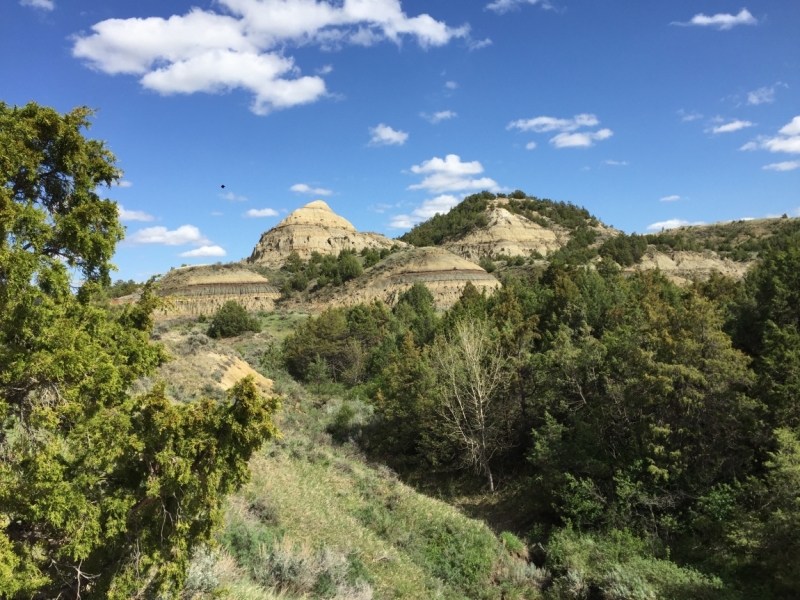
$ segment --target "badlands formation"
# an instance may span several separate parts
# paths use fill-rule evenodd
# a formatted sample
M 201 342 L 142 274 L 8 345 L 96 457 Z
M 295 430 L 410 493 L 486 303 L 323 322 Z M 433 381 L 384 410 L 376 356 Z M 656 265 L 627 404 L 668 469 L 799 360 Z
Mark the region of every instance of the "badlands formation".
M 248 263 L 261 265 L 273 269 L 280 268 L 292 252 L 297 252 L 301 259 L 308 260 L 313 252 L 338 255 L 341 250 L 353 250 L 360 252 L 363 248 L 376 249 L 391 248 L 394 244 L 405 248 L 405 243 L 390 239 L 376 233 L 359 233 L 349 221 L 334 213 L 326 203 L 320 200 L 316 200 L 296 210 L 272 229 L 264 233 L 248 259 Z
M 500 255 L 529 257 L 534 251 L 544 256 L 560 248 L 567 243 L 568 238 L 564 233 L 543 227 L 521 216 L 513 214 L 504 208 L 495 206 L 488 210 L 488 223 L 485 227 L 474 229 L 458 239 L 445 241 L 443 247 L 465 258 L 476 262 L 485 256 L 492 257 Z
M 444 309 L 451 307 L 460 297 L 469 281 L 480 291 L 486 291 L 489 295 L 500 286 L 500 282 L 476 264 L 462 258 L 443 248 L 437 247 L 422 247 L 396 252 L 364 272 L 362 276 L 348 282 L 341 288 L 327 288 L 315 297 L 314 301 L 327 306 L 347 306 L 379 300 L 390 306 L 394 305 L 401 294 L 417 282 L 425 284 L 432 294 L 437 308 Z
M 275 301 L 280 297 L 280 293 L 266 278 L 236 263 L 227 265 L 211 265 L 176 268 L 167 273 L 160 281 L 159 296 L 169 296 L 172 304 L 161 312 L 163 317 L 213 315 L 227 300 L 234 300 L 249 311 L 273 311 Z
M 632 272 L 638 270 L 647 270 L 658 269 L 674 282 L 680 285 L 685 285 L 694 280 L 708 280 L 715 271 L 734 279 L 742 279 L 749 269 L 756 261 L 739 262 L 720 257 L 716 252 L 710 251 L 701 252 L 683 251 L 677 251 L 667 254 L 658 251 L 651 245 L 639 264 L 625 270 L 625 272 Z

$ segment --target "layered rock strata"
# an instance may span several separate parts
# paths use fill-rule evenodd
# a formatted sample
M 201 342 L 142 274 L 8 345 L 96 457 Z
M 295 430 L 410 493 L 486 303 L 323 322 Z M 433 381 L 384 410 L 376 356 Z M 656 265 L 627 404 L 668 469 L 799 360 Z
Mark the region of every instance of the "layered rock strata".
M 407 245 L 376 233 L 359 233 L 352 224 L 341 216 L 335 214 L 325 202 L 316 200 L 294 211 L 276 226 L 263 234 L 247 262 L 273 268 L 280 268 L 292 252 L 296 252 L 304 260 L 308 260 L 314 251 L 324 255 L 339 253 L 342 249 L 360 251 L 364 248 L 376 249 L 389 248 L 396 244 L 402 247 Z
M 316 303 L 328 306 L 345 306 L 371 302 L 378 299 L 390 306 L 394 305 L 402 293 L 418 282 L 425 284 L 432 293 L 437 308 L 446 309 L 452 306 L 460 297 L 468 281 L 480 291 L 485 291 L 490 294 L 501 285 L 499 281 L 475 264 L 439 247 L 424 247 L 405 250 L 391 255 L 373 267 L 366 270 L 362 276 L 349 282 L 340 288 L 326 288 L 314 299 Z
M 487 226 L 473 230 L 458 239 L 445 242 L 443 247 L 469 260 L 476 261 L 483 257 L 493 257 L 500 255 L 529 257 L 533 251 L 544 256 L 560 248 L 568 242 L 568 234 L 543 227 L 521 216 L 513 214 L 504 208 L 494 207 L 487 211 L 488 222 Z
M 735 279 L 742 279 L 747 271 L 756 261 L 739 262 L 720 257 L 716 252 L 710 251 L 701 252 L 679 251 L 667 254 L 658 251 L 651 246 L 639 264 L 625 270 L 629 272 L 640 270 L 658 269 L 677 284 L 685 284 L 695 280 L 707 280 L 714 271 Z
M 174 269 L 162 278 L 158 294 L 170 298 L 170 306 L 159 312 L 161 317 L 212 315 L 227 301 L 234 300 L 249 311 L 270 311 L 274 309 L 274 303 L 280 296 L 279 290 L 270 284 L 268 280 L 257 273 L 236 265 L 206 266 L 186 267 Z

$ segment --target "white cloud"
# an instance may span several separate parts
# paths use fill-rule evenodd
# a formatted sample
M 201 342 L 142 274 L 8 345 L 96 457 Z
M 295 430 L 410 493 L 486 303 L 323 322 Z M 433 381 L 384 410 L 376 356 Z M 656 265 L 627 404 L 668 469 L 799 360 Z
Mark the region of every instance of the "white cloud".
M 220 197 L 226 200 L 233 202 L 244 202 L 248 201 L 248 197 L 237 195 L 232 192 L 228 192 L 224 194 L 220 194 Z
M 456 89 L 458 86 L 457 82 L 453 81 L 448 81 L 445 83 L 445 87 L 452 90 Z
M 700 26 L 713 27 L 719 30 L 729 30 L 738 25 L 756 25 L 758 21 L 747 9 L 743 8 L 737 15 L 721 13 L 710 16 L 701 13 L 696 15 L 688 22 L 672 22 L 671 25 L 688 26 Z
M 397 215 L 392 217 L 390 227 L 398 229 L 404 229 L 409 228 L 422 221 L 430 218 L 437 214 L 445 214 L 461 201 L 456 196 L 444 194 L 434 198 L 424 201 L 422 205 L 413 211 L 411 215 Z
M 666 221 L 653 223 L 646 228 L 649 230 L 674 229 L 675 228 L 685 226 L 704 225 L 704 222 L 690 222 L 685 220 L 679 219 L 671 219 Z
M 682 198 L 678 195 L 671 195 L 660 198 L 661 203 L 662 202 L 671 202 L 676 201 L 681 199 Z
M 242 215 L 247 218 L 273 217 L 280 215 L 276 210 L 269 208 L 265 208 L 261 209 L 251 209 Z
M 119 180 L 113 184 L 117 187 L 126 188 L 132 187 L 131 186 L 133 185 L 131 181 L 125 180 Z
M 610 160 L 604 160 L 604 164 L 612 166 L 628 166 L 628 162 L 626 161 L 622 161 Z
M 332 190 L 321 188 L 313 188 L 308 185 L 304 183 L 299 183 L 290 187 L 290 191 L 298 193 L 308 194 L 322 196 L 328 196 L 333 194 Z
M 218 0 L 222 12 L 192 8 L 184 16 L 108 19 L 92 26 L 91 34 L 75 36 L 72 54 L 92 68 L 108 74 L 127 74 L 139 76 L 142 86 L 162 94 L 222 93 L 241 88 L 253 94 L 251 109 L 256 115 L 316 101 L 327 94 L 325 82 L 320 76 L 302 76 L 292 56 L 285 55 L 288 46 L 317 45 L 325 49 L 335 49 L 345 44 L 370 45 L 386 39 L 399 44 L 404 36 L 411 36 L 424 48 L 444 45 L 455 37 L 468 37 L 469 25 L 453 28 L 424 14 L 409 18 L 403 11 L 399 0 L 348 0 L 333 3 L 323 0 Z M 26 0 L 46 4 L 51 0 Z
M 326 65 L 316 70 L 317 73 L 321 75 L 325 75 L 330 73 L 334 70 L 332 65 Z
M 677 112 L 681 117 L 682 122 L 689 122 L 703 118 L 703 115 L 695 111 L 688 113 L 682 109 Z
M 222 247 L 215 245 L 205 245 L 195 249 L 178 254 L 181 257 L 219 257 L 226 256 L 226 252 Z
M 118 204 L 118 208 L 119 216 L 120 221 L 141 221 L 146 222 L 153 221 L 154 217 L 142 211 L 133 211 L 127 210 L 120 204 Z
M 476 40 L 470 41 L 468 45 L 470 50 L 478 50 L 489 46 L 493 44 L 492 40 L 490 38 L 486 38 L 482 40 Z
M 739 120 L 735 120 L 726 124 L 713 127 L 710 131 L 714 134 L 734 132 L 748 127 L 752 127 L 754 124 L 749 121 Z
M 550 141 L 556 148 L 579 147 L 588 147 L 593 146 L 595 141 L 602 141 L 612 136 L 613 132 L 609 129 L 603 129 L 596 132 L 591 132 L 561 133 L 552 138 Z
M 410 168 L 413 173 L 426 176 L 421 183 L 409 186 L 409 189 L 423 189 L 433 193 L 480 190 L 500 191 L 500 186 L 492 179 L 487 177 L 475 178 L 469 176 L 481 174 L 484 170 L 480 162 L 476 161 L 468 162 L 461 162 L 459 155 L 449 154 L 443 159 L 436 157 Z
M 560 119 L 546 116 L 542 116 L 530 119 L 521 119 L 509 123 L 506 129 L 518 129 L 522 131 L 533 131 L 539 133 L 552 131 L 571 132 L 583 127 L 592 127 L 598 125 L 599 121 L 594 114 L 582 114 L 576 115 L 571 119 Z
M 219 217 L 224 215 L 224 213 L 217 211 L 213 211 L 209 214 L 211 214 L 211 216 Z
M 165 227 L 159 226 L 147 228 L 138 231 L 128 238 L 127 242 L 135 244 L 160 244 L 174 246 L 187 244 L 200 245 L 205 245 L 210 244 L 209 240 L 203 236 L 197 227 L 190 225 L 183 225 L 174 230 L 169 230 Z
M 525 4 L 534 5 L 538 4 L 545 9 L 552 9 L 553 7 L 551 3 L 547 0 L 495 0 L 486 6 L 485 9 L 496 11 L 499 15 L 514 9 L 518 9 L 520 5 Z
M 740 149 L 745 151 L 749 150 L 766 149 L 772 152 L 782 152 L 795 154 L 800 153 L 800 116 L 795 116 L 792 121 L 780 129 L 777 136 L 771 137 L 762 136 L 743 145 Z
M 528 142 L 525 147 L 527 150 L 531 150 L 536 148 L 537 147 L 537 143 L 534 141 L 530 141 L 532 142 Z
M 747 104 L 752 105 L 757 105 L 765 103 L 772 103 L 775 99 L 775 86 L 771 87 L 763 87 L 748 93 Z
M 430 114 L 424 113 L 420 113 L 420 116 L 433 124 L 436 124 L 444 120 L 451 119 L 457 117 L 457 113 L 449 110 L 444 110 L 446 111 L 441 111 Z
M 765 170 L 782 171 L 790 171 L 795 169 L 800 168 L 800 160 L 796 161 L 788 161 L 776 163 L 766 165 L 761 168 Z
M 791 122 L 780 129 L 779 133 L 786 136 L 795 136 L 800 135 L 800 116 L 795 116 Z
M 377 127 L 369 129 L 371 136 L 372 136 L 369 144 L 374 146 L 385 145 L 403 145 L 409 137 L 408 133 L 402 131 L 396 130 L 389 126 L 382 123 L 377 126 Z
M 55 3 L 51 0 L 20 0 L 20 5 L 25 6 L 51 11 L 55 9 Z

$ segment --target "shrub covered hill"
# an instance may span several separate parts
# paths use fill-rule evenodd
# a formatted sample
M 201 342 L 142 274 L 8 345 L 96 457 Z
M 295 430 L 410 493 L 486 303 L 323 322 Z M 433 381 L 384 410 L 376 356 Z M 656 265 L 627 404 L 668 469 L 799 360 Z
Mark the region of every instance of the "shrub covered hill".
M 508 195 L 483 192 L 468 197 L 446 214 L 438 214 L 398 238 L 414 246 L 441 246 L 479 264 L 491 272 L 497 266 L 517 266 L 544 258 L 551 261 L 582 264 L 604 257 L 609 258 L 628 271 L 658 268 L 674 281 L 684 283 L 697 278 L 706 279 L 715 271 L 739 280 L 767 246 L 779 247 L 800 230 L 800 220 L 787 218 L 734 221 L 701 226 L 689 226 L 646 235 L 628 234 L 606 226 L 586 209 L 569 203 L 531 197 L 518 190 Z

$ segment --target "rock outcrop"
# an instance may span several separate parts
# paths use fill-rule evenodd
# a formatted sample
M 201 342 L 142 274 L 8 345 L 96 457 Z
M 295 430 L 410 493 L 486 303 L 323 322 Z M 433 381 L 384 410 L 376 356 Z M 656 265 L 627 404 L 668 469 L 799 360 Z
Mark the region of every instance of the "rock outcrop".
M 367 269 L 361 277 L 350 281 L 340 288 L 324 288 L 314 299 L 315 304 L 327 306 L 345 306 L 370 302 L 377 299 L 391 306 L 395 304 L 400 294 L 418 282 L 425 284 L 433 295 L 437 308 L 444 309 L 451 307 L 460 297 L 466 284 L 470 282 L 480 291 L 491 293 L 500 286 L 499 281 L 475 264 L 439 247 L 412 248 L 394 253 L 373 267 Z
M 389 248 L 396 244 L 405 247 L 405 243 L 392 240 L 376 233 L 359 233 L 352 224 L 341 216 L 335 214 L 325 202 L 316 200 L 296 210 L 277 225 L 262 235 L 247 262 L 273 268 L 280 268 L 292 252 L 296 252 L 304 260 L 308 260 L 314 251 L 324 255 L 337 254 L 344 249 L 360 251 L 364 248 L 376 249 Z
M 668 254 L 659 252 L 652 245 L 643 257 L 640 263 L 626 270 L 628 272 L 640 270 L 658 269 L 674 282 L 680 284 L 685 284 L 695 280 L 707 280 L 714 271 L 735 279 L 741 279 L 756 261 L 739 262 L 720 257 L 716 252 L 710 251 L 700 252 L 678 251 Z
M 158 295 L 170 297 L 172 306 L 162 310 L 158 316 L 165 317 L 211 315 L 229 300 L 234 300 L 249 311 L 271 311 L 274 307 L 274 303 L 280 296 L 279 290 L 272 286 L 267 279 L 255 272 L 236 264 L 185 267 L 171 270 L 161 279 Z
M 443 247 L 463 257 L 476 262 L 486 256 L 491 258 L 500 255 L 529 257 L 533 251 L 545 256 L 561 247 L 568 241 L 568 236 L 553 229 L 548 229 L 521 216 L 513 214 L 504 208 L 494 206 L 487 211 L 488 225 L 471 231 L 459 239 L 446 241 Z

